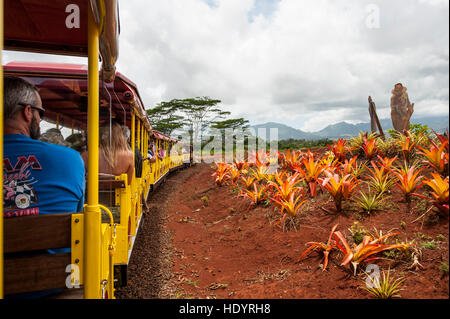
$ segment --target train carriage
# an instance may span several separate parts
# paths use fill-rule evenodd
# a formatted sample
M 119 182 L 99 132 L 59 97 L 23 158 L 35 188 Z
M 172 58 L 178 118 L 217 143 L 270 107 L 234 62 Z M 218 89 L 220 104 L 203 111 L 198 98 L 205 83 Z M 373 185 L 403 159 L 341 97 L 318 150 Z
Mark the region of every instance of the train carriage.
M 182 141 L 168 136 L 156 130 L 152 130 L 150 138 L 155 141 L 154 145 L 155 149 L 156 160 L 151 171 L 151 191 L 155 190 L 166 178 L 168 174 L 181 168 L 183 168 L 183 164 Z
M 115 65 L 118 55 L 119 20 L 117 2 L 113 0 L 107 1 L 101 0 L 91 1 L 75 0 L 66 1 L 2 0 L 2 32 L 4 49 L 43 53 L 60 54 L 88 57 L 88 90 L 87 99 L 88 129 L 89 133 L 88 146 L 91 150 L 98 150 L 99 92 L 99 56 L 102 60 L 102 73 L 107 82 L 111 82 L 115 75 Z M 65 228 L 65 233 L 71 233 L 70 239 L 65 238 L 62 242 L 52 243 L 53 248 L 67 247 L 67 241 L 72 249 L 68 264 L 77 265 L 78 282 L 73 283 L 84 287 L 84 298 L 103 298 L 113 295 L 113 280 L 112 268 L 108 252 L 104 248 L 109 246 L 113 239 L 114 232 L 112 227 L 101 223 L 100 207 L 98 201 L 98 151 L 90 154 L 88 166 L 89 167 L 87 203 L 83 214 L 73 214 L 69 216 L 62 216 L 61 227 Z M 35 273 L 34 280 L 21 277 L 19 272 L 16 278 L 7 272 L 18 267 L 8 267 L 19 263 L 7 259 L 1 260 L 2 270 L 1 294 L 22 292 L 46 289 L 61 288 L 61 279 L 68 276 L 61 271 L 61 266 L 67 262 L 67 257 L 54 269 L 45 269 L 47 265 L 56 265 L 53 261 L 44 261 L 22 260 L 23 274 Z M 44 216 L 37 215 L 23 220 L 21 224 L 30 223 L 31 218 L 35 219 L 33 224 L 41 223 L 46 225 L 36 229 L 40 237 L 26 242 L 44 243 L 49 235 L 42 232 L 46 228 L 54 229 L 55 222 Z M 10 220 L 4 220 L 3 231 L 0 237 L 4 244 L 6 253 L 12 239 L 17 237 L 15 225 L 9 225 Z M 16 247 L 14 251 L 41 249 L 43 247 Z M 9 279 L 16 283 L 22 280 L 15 289 L 9 290 L 11 286 Z M 48 274 L 58 274 L 53 277 Z
M 82 288 L 77 296 L 87 298 L 114 298 L 114 288 L 126 283 L 126 270 L 143 213 L 143 206 L 149 194 L 170 172 L 183 167 L 183 155 L 180 141 L 151 130 L 136 84 L 114 69 L 118 54 L 119 19 L 117 2 L 113 0 L 70 1 L 0 0 L 5 18 L 4 26 L 4 49 L 11 50 L 79 56 L 88 56 L 88 66 L 69 64 L 20 62 L 7 64 L 4 68 L 5 74 L 19 76 L 36 85 L 46 108 L 45 120 L 58 126 L 87 132 L 87 145 L 89 152 L 87 175 L 86 203 L 83 212 L 69 212 L 59 215 L 41 215 L 3 219 L 3 211 L 0 211 L 0 247 L 4 246 L 5 260 L 0 248 L 0 296 L 49 289 L 73 287 Z M 119 176 L 99 175 L 99 125 L 117 120 L 130 128 L 132 154 L 139 154 L 144 158 L 141 176 L 134 175 L 129 184 L 127 174 Z M 45 255 L 16 258 L 18 252 L 34 250 L 62 248 L 70 246 L 71 252 L 67 254 Z M 155 161 L 147 161 L 149 140 L 153 140 L 158 151 Z M 3 120 L 0 115 L 0 154 L 2 158 L 3 130 Z M 0 107 L 4 104 L 2 93 Z M 99 68 L 99 56 L 103 64 Z

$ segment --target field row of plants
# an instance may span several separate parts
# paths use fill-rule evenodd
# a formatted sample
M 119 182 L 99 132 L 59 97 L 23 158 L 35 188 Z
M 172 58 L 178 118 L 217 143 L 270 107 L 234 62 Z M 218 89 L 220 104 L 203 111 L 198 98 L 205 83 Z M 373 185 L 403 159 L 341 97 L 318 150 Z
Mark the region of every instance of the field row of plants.
M 380 210 L 392 191 L 396 190 L 402 192 L 404 202 L 409 206 L 414 197 L 426 200 L 430 203 L 430 208 L 427 212 L 445 220 L 449 219 L 449 145 L 448 134 L 430 134 L 421 130 L 393 134 L 390 138 L 384 139 L 375 134 L 362 133 L 358 136 L 348 140 L 340 139 L 328 145 L 328 150 L 317 152 L 297 150 L 280 152 L 274 157 L 265 152 L 253 153 L 248 159 L 231 163 L 216 163 L 216 170 L 213 175 L 218 186 L 230 186 L 237 191 L 237 196 L 245 199 L 250 202 L 247 211 L 259 205 L 271 206 L 277 215 L 275 224 L 284 231 L 298 230 L 297 216 L 302 213 L 304 205 L 319 196 L 329 196 L 334 201 L 334 211 L 328 211 L 329 214 L 340 214 L 346 209 L 343 203 L 356 207 L 362 214 L 372 214 Z M 403 242 L 398 239 L 399 232 L 383 232 L 375 229 L 372 233 L 361 236 L 360 240 L 348 240 L 335 224 L 326 242 L 307 242 L 308 248 L 298 257 L 298 263 L 311 252 L 319 252 L 323 254 L 322 270 L 326 271 L 330 253 L 335 250 L 342 253 L 341 267 L 350 265 L 355 276 L 359 270 L 359 265 L 369 263 L 380 258 L 389 251 L 399 251 L 410 256 L 413 263 L 411 267 L 420 267 L 417 250 L 413 241 Z M 391 297 L 397 294 L 402 280 L 390 278 L 389 271 L 370 285 L 369 291 L 378 297 Z

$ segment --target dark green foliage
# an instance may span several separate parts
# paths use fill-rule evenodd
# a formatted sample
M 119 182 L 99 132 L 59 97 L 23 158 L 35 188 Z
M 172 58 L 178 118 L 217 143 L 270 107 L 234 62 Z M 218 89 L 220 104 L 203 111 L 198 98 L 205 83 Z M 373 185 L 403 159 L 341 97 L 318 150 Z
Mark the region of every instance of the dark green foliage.
M 333 141 L 329 139 L 311 140 L 299 139 L 301 140 L 292 139 L 289 139 L 285 140 L 280 140 L 278 143 L 278 148 L 280 151 L 287 150 L 295 150 L 312 148 L 317 147 L 327 147 L 327 145 L 332 145 Z

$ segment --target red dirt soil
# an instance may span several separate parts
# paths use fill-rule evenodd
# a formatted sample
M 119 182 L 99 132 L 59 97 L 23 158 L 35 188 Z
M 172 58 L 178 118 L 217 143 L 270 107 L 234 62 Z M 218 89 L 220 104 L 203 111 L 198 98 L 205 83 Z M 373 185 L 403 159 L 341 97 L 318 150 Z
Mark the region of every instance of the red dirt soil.
M 409 209 L 398 191 L 394 189 L 383 210 L 369 215 L 357 211 L 354 205 L 344 205 L 344 212 L 340 214 L 334 212 L 334 203 L 326 193 L 307 203 L 298 219 L 297 231 L 293 229 L 284 232 L 275 225 L 279 214 L 270 207 L 257 207 L 246 212 L 250 202 L 238 197 L 235 190 L 229 186 L 217 187 L 211 175 L 214 171 L 210 165 L 199 164 L 192 168 L 173 174 L 149 201 L 153 208 L 157 207 L 157 231 L 153 228 L 150 216 L 155 215 L 154 208 L 147 216 L 137 240 L 130 265 L 128 286 L 117 290 L 117 298 L 213 298 L 276 299 L 281 298 L 306 299 L 364 299 L 373 297 L 363 289 L 366 276 L 361 270 L 355 277 L 348 266 L 340 266 L 342 254 L 336 251 L 332 251 L 327 271 L 321 270 L 322 255 L 314 252 L 300 262 L 295 262 L 307 247 L 305 243 L 312 241 L 326 242 L 332 227 L 338 223 L 338 228 L 347 238 L 351 238 L 349 229 L 355 221 L 368 230 L 382 230 L 384 234 L 393 229 L 401 232 L 399 240 L 414 240 L 419 246 L 426 242 L 432 242 L 428 249 L 423 247 L 420 262 L 424 269 L 416 270 L 408 269 L 413 262 L 408 257 L 375 261 L 382 271 L 391 268 L 391 276 L 405 278 L 400 294 L 403 299 L 434 299 L 449 298 L 449 273 L 442 271 L 444 264 L 448 265 L 449 255 L 449 218 L 419 218 L 428 209 L 422 200 L 413 200 Z M 158 247 L 149 248 L 156 239 L 150 236 L 158 232 L 164 236 L 158 235 Z

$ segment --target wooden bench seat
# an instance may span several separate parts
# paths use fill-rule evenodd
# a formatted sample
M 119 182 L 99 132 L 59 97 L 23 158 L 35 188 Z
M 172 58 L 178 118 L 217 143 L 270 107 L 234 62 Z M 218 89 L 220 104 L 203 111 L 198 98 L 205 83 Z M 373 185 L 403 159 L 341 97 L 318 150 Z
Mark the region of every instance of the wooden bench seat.
M 46 215 L 29 216 L 8 218 L 4 218 L 4 292 L 5 296 L 30 292 L 66 288 L 66 279 L 69 274 L 66 271 L 66 267 L 71 264 L 71 253 L 50 254 L 45 250 L 50 249 L 59 249 L 71 247 L 71 214 L 50 214 Z

